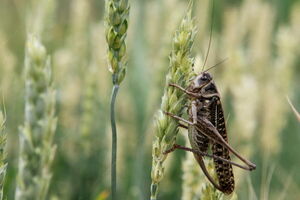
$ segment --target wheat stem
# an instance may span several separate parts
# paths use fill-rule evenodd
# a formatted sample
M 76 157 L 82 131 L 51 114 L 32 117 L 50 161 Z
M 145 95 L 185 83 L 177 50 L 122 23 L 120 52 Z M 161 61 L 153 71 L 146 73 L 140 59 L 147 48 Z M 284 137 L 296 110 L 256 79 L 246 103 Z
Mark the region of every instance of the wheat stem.
M 3 191 L 5 180 L 7 166 L 6 159 L 6 141 L 7 137 L 5 131 L 4 132 L 5 124 L 5 108 L 4 111 L 4 117 L 2 111 L 0 111 L 0 200 L 4 199 L 3 195 Z
M 110 110 L 111 118 L 112 136 L 112 150 L 111 169 L 111 174 L 112 194 L 112 198 L 113 200 L 117 199 L 116 192 L 117 185 L 116 170 L 117 144 L 117 133 L 115 117 L 115 104 L 116 98 L 118 91 L 119 87 L 118 85 L 114 85 L 112 91 L 111 101 Z
M 52 175 L 50 167 L 51 168 L 56 150 L 56 146 L 52 144 L 57 122 L 55 115 L 55 91 L 52 86 L 52 76 L 50 62 L 50 58 L 46 55 L 46 50 L 36 37 L 30 36 L 27 41 L 26 49 L 25 64 L 26 79 L 25 118 L 24 124 L 20 129 L 20 145 L 19 166 L 17 180 L 17 187 L 15 197 L 16 200 L 44 200 L 46 197 Z
M 156 200 L 158 194 L 159 184 L 163 178 L 164 174 L 164 162 L 167 157 L 167 155 L 163 153 L 174 144 L 179 130 L 177 122 L 169 117 L 163 114 L 164 110 L 179 116 L 183 115 L 183 109 L 187 102 L 187 99 L 181 91 L 169 86 L 170 83 L 176 84 L 186 88 L 189 79 L 193 76 L 192 67 L 194 60 L 191 56 L 191 52 L 196 31 L 193 22 L 191 13 L 192 3 L 190 5 L 186 15 L 183 19 L 180 26 L 176 32 L 173 41 L 172 49 L 170 57 L 170 65 L 168 73 L 166 77 L 166 84 L 163 97 L 162 98 L 161 108 L 158 113 L 156 121 L 155 134 L 156 134 L 153 142 L 152 155 L 153 158 L 151 176 L 152 180 L 151 189 L 151 200 Z
M 125 57 L 126 53 L 126 47 L 125 40 L 127 33 L 128 23 L 129 7 L 128 0 L 106 0 L 106 15 L 105 19 L 106 25 L 106 39 L 108 46 L 108 53 L 109 69 L 112 74 L 112 78 L 113 86 L 111 99 L 110 106 L 111 122 L 112 134 L 112 147 L 111 170 L 111 184 L 112 200 L 117 200 L 117 188 L 116 171 L 117 165 L 116 161 L 117 153 L 117 134 L 115 118 L 115 103 L 118 90 L 121 83 L 125 77 L 126 73 L 126 61 Z

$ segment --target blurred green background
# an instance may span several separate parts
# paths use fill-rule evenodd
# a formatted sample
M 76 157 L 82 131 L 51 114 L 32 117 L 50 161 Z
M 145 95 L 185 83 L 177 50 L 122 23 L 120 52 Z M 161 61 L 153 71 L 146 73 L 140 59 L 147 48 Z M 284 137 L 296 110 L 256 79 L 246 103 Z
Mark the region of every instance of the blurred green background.
M 211 71 L 220 90 L 228 121 L 229 138 L 231 145 L 258 166 L 252 173 L 235 169 L 238 199 L 300 199 L 300 160 L 299 155 L 300 133 L 300 125 L 287 102 L 287 95 L 300 111 L 300 0 L 231 0 L 223 1 L 215 0 L 214 21 L 211 21 L 211 4 L 209 0 L 195 0 L 194 8 L 195 22 L 199 29 L 193 52 L 196 58 L 196 67 L 202 65 L 208 44 L 211 23 L 213 23 L 212 45 L 207 66 L 211 66 L 224 58 L 228 58 L 227 62 Z M 40 30 L 44 44 L 52 58 L 55 85 L 57 92 L 57 106 L 58 126 L 55 137 L 55 142 L 58 146 L 53 168 L 53 176 L 49 193 L 49 199 L 99 200 L 104 199 L 109 195 L 110 183 L 110 134 L 108 106 L 111 87 L 111 78 L 107 68 L 103 15 L 104 15 L 104 0 L 0 0 L 0 78 L 1 94 L 4 98 L 7 112 L 6 130 L 8 134 L 8 171 L 6 179 L 5 192 L 7 199 L 13 199 L 14 195 L 18 158 L 18 128 L 23 123 L 24 113 L 24 48 L 27 34 L 36 26 Z M 128 66 L 127 75 L 117 100 L 117 120 L 119 133 L 118 164 L 118 180 L 120 199 L 149 199 L 152 143 L 153 134 L 153 120 L 159 107 L 164 85 L 173 34 L 186 11 L 188 0 L 130 0 L 131 6 L 128 35 Z M 168 157 L 165 177 L 160 186 L 160 199 L 183 199 L 183 174 L 188 172 L 181 168 L 187 159 L 185 152 L 177 151 Z M 179 134 L 178 143 L 185 144 L 185 134 Z

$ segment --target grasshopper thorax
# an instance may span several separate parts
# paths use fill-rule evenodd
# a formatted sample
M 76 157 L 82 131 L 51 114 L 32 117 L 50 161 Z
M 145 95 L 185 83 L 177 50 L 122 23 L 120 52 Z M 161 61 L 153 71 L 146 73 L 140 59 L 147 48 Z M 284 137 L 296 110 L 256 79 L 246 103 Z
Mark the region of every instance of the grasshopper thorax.
M 212 76 L 207 72 L 202 72 L 193 79 L 188 89 L 190 92 L 199 94 L 200 95 L 202 100 L 205 100 L 210 99 L 213 97 L 218 98 L 220 97 Z

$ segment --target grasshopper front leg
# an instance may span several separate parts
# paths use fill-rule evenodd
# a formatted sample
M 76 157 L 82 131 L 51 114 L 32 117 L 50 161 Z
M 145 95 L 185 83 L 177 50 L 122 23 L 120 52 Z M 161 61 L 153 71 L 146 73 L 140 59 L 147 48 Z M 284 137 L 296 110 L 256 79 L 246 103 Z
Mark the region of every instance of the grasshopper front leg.
M 179 121 L 181 121 L 188 124 L 189 125 L 195 125 L 195 123 L 193 122 L 191 122 L 181 117 L 175 115 L 166 111 L 162 111 L 165 112 L 163 113 Z
M 168 85 L 176 88 L 182 91 L 187 94 L 196 98 L 200 98 L 202 96 L 197 93 L 195 93 L 191 92 L 184 88 L 176 84 L 169 83 L 171 84 Z
M 197 122 L 197 109 L 195 103 L 195 101 L 193 101 L 191 105 L 192 110 L 191 108 L 192 117 L 193 121 L 192 122 L 185 119 L 181 117 L 177 116 L 172 113 L 165 111 L 163 111 L 163 113 L 179 121 L 181 121 L 188 124 L 189 125 L 195 125 Z

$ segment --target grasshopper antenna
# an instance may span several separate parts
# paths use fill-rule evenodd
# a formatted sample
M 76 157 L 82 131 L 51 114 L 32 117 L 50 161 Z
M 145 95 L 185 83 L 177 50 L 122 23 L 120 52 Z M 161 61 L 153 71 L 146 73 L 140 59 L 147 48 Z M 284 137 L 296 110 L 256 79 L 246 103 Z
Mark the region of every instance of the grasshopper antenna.
M 228 58 L 226 58 L 222 60 L 216 64 L 211 67 L 210 67 L 204 71 L 203 72 L 203 73 L 208 71 L 212 69 L 213 68 L 214 68 L 228 60 Z
M 214 0 L 212 2 L 212 12 L 211 21 L 210 34 L 209 39 L 208 50 L 207 50 L 205 59 L 204 63 L 202 67 L 202 70 L 201 71 L 203 72 L 205 66 L 208 59 L 209 54 L 211 45 L 212 33 L 213 29 L 214 15 Z

